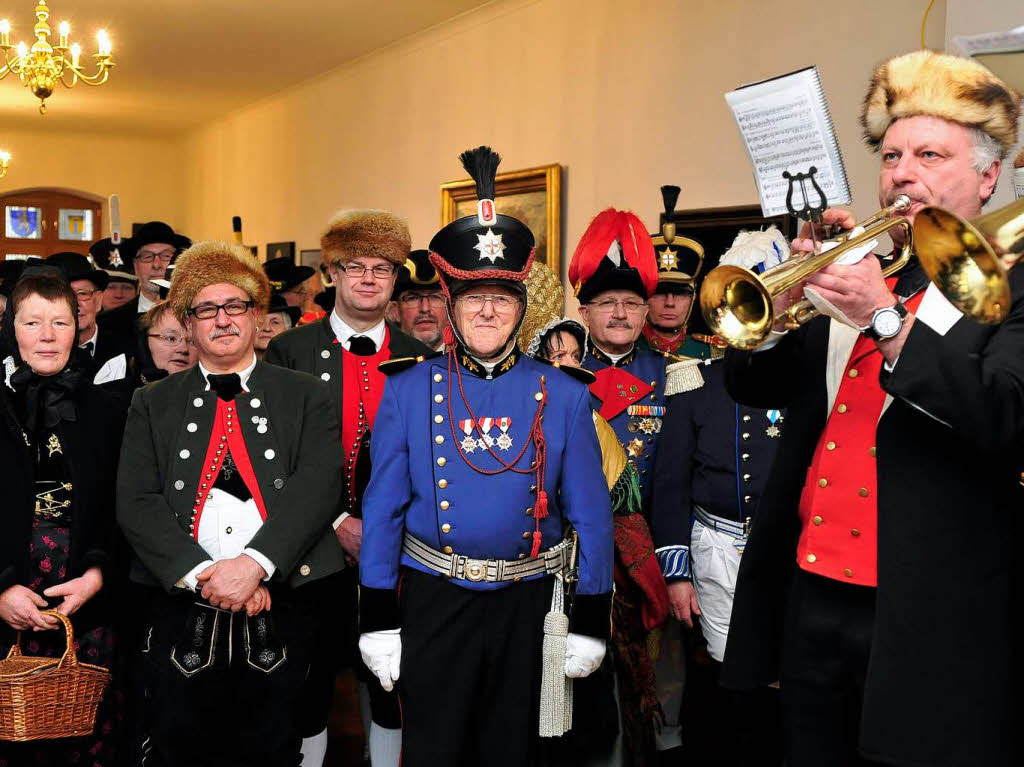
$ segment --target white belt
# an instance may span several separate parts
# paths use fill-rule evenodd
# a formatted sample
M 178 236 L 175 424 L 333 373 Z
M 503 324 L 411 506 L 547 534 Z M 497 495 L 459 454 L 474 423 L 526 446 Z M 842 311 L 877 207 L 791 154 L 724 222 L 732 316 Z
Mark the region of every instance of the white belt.
M 570 568 L 572 555 L 572 539 L 565 539 L 555 546 L 539 554 L 538 558 L 517 560 L 477 559 L 457 554 L 446 554 L 431 547 L 408 533 L 404 533 L 403 552 L 419 563 L 433 571 L 451 578 L 473 581 L 499 582 L 512 581 L 536 575 L 564 573 Z

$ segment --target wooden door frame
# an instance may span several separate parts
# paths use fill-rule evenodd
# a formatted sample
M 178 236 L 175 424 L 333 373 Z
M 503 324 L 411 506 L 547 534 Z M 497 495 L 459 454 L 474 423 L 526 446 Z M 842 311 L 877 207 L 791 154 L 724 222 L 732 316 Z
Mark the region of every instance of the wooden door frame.
M 82 191 L 50 187 L 15 190 L 0 195 L 0 212 L 6 216 L 4 208 L 8 205 L 14 204 L 41 208 L 43 221 L 42 237 L 37 240 L 10 238 L 5 237 L 5 227 L 0 230 L 0 261 L 10 252 L 16 252 L 46 256 L 62 251 L 71 251 L 87 254 L 90 243 L 101 238 L 103 214 L 103 199 L 97 195 Z M 93 210 L 93 241 L 58 240 L 59 222 L 59 212 L 60 208 L 75 208 Z

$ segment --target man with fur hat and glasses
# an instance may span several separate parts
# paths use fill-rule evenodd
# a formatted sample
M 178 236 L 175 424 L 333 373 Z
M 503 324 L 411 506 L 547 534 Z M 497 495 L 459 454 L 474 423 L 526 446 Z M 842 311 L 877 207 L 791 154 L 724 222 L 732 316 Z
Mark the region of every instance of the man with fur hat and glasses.
M 828 266 L 806 282 L 836 309 L 795 331 L 776 334 L 769 349 L 727 355 L 727 387 L 738 401 L 760 408 L 787 408 L 786 425 L 740 568 L 721 682 L 729 687 L 750 688 L 780 680 L 789 766 L 879 763 L 904 765 L 1016 765 L 1020 759 L 1015 711 L 1020 695 L 1020 638 L 1014 628 L 1021 583 L 1015 553 L 1021 508 L 1020 468 L 1024 461 L 1024 312 L 1019 269 L 1009 272 L 1014 301 L 1003 324 L 983 326 L 963 316 L 928 281 L 915 258 L 895 278 L 883 279 L 879 259 L 869 255 L 855 264 Z M 1003 159 L 1016 141 L 1020 98 L 988 70 L 971 60 L 920 50 L 885 62 L 875 72 L 864 103 L 862 123 L 868 144 L 880 153 L 879 198 L 886 206 L 902 193 L 911 198 L 911 220 L 927 205 L 939 205 L 967 219 L 977 215 L 994 190 Z M 849 213 L 826 210 L 825 222 L 852 225 Z
M 334 526 L 350 566 L 358 562 L 362 537 L 361 502 L 370 473 L 370 445 L 385 379 L 377 366 L 386 359 L 428 354 L 430 350 L 384 318 L 394 288 L 397 268 L 405 264 L 410 252 L 410 237 L 406 221 L 384 210 L 343 210 L 331 219 L 321 239 L 321 249 L 336 290 L 334 310 L 320 321 L 281 334 L 268 344 L 265 361 L 311 374 L 326 382 L 339 419 L 344 465 L 344 488 Z M 332 621 L 325 622 L 309 677 L 304 703 L 305 765 L 319 764 L 326 749 L 328 712 L 333 694 L 337 668 L 344 655 L 337 646 L 339 636 L 346 637 L 352 660 L 357 663 L 355 626 L 357 574 L 355 567 L 318 587 L 339 605 Z M 401 717 L 396 696 L 384 694 L 378 684 L 360 686 L 369 693 L 372 722 L 367 722 L 371 754 L 378 767 L 397 766 L 401 742 Z M 365 669 L 363 675 L 369 682 L 373 678 Z
M 146 738 L 143 744 L 146 764 L 194 766 L 232 764 L 298 766 L 301 740 L 296 714 L 319 618 L 327 608 L 311 585 L 343 568 L 343 553 L 330 527 L 341 492 L 341 472 L 336 423 L 327 388 L 308 375 L 259 362 L 253 351 L 259 316 L 270 296 L 267 279 L 251 252 L 240 246 L 208 241 L 183 253 L 167 300 L 198 348 L 199 365 L 137 390 L 128 417 L 119 469 L 117 518 L 144 569 L 132 577 L 156 583 L 166 592 L 147 605 L 149 627 L 141 653 L 147 679 Z
M 612 580 L 612 519 L 587 387 L 565 372 L 522 355 L 515 342 L 527 299 L 523 283 L 534 257 L 534 236 L 520 221 L 494 212 L 494 177 L 499 158 L 486 146 L 462 154 L 463 164 L 477 182 L 478 212 L 448 224 L 430 241 L 431 262 L 439 271 L 451 324 L 448 354 L 418 363 L 415 359 L 384 363 L 390 373 L 380 405 L 372 449 L 373 471 L 364 501 L 364 540 L 360 566 L 360 651 L 386 690 L 397 686 L 403 704 L 403 766 L 479 763 L 526 765 L 536 763 L 538 720 L 541 734 L 561 734 L 565 727 L 566 677 L 586 676 L 600 665 L 609 633 Z M 563 523 L 570 522 L 578 534 L 578 578 L 569 618 L 560 613 L 566 567 L 571 567 L 573 539 L 563 540 Z M 541 700 L 542 674 L 548 696 Z

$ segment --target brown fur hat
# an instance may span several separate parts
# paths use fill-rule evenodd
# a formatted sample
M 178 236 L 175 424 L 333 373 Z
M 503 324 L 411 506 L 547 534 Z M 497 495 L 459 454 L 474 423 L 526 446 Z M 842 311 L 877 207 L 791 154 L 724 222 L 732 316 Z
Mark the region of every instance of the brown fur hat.
M 982 64 L 971 59 L 921 50 L 890 59 L 876 69 L 863 104 L 861 119 L 865 139 L 871 147 L 877 150 L 889 126 L 898 119 L 918 115 L 930 115 L 980 129 L 992 137 L 1001 147 L 1001 154 L 1004 158 L 1016 142 L 1020 102 L 1020 96 Z
M 355 258 L 368 256 L 384 258 L 399 267 L 405 264 L 411 250 L 411 237 L 405 220 L 387 211 L 372 209 L 341 210 L 333 216 L 321 238 L 321 248 L 324 261 L 329 264 L 347 263 Z
M 167 300 L 176 317 L 183 323 L 195 297 L 205 287 L 220 283 L 229 283 L 245 291 L 256 303 L 258 310 L 263 311 L 269 303 L 270 293 L 269 281 L 260 264 L 248 248 L 215 240 L 194 244 L 183 252 L 177 259 Z

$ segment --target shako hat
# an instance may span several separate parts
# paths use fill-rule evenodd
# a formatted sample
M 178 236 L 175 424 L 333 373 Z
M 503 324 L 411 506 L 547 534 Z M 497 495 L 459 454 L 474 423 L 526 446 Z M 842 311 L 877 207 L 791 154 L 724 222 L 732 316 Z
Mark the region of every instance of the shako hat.
M 676 234 L 676 225 L 672 220 L 681 187 L 665 184 L 661 189 L 666 221 L 662 224 L 660 233 L 652 236 L 652 241 L 658 266 L 658 282 L 655 292 L 668 292 L 676 287 L 682 292 L 692 293 L 701 269 L 705 253 L 702 245 L 694 239 Z
M 581 304 L 589 303 L 596 295 L 608 290 L 628 290 L 636 293 L 645 300 L 654 293 L 658 280 L 658 272 L 651 238 L 642 222 L 634 213 L 608 208 L 597 215 L 582 236 L 569 264 L 568 277 Z

